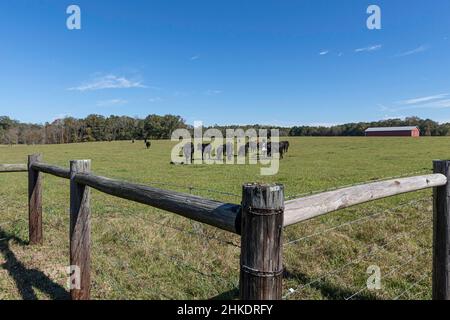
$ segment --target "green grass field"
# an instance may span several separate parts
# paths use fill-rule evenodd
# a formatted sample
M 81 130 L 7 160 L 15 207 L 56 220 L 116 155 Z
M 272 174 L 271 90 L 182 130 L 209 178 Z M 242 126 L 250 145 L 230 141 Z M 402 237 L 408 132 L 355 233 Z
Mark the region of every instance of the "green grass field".
M 290 197 L 309 192 L 388 177 L 431 172 L 432 159 L 450 159 L 450 138 L 290 138 L 291 146 L 276 176 L 261 176 L 257 165 L 206 165 L 176 166 L 170 164 L 171 141 L 153 141 L 150 151 L 145 149 L 143 142 L 110 142 L 60 145 L 0 147 L 0 163 L 25 163 L 27 154 L 42 152 L 45 162 L 67 167 L 70 159 L 91 159 L 93 172 L 97 174 L 194 194 L 231 203 L 239 203 L 242 184 L 246 182 L 277 182 L 285 185 L 286 195 Z M 285 229 L 285 242 L 302 239 L 284 246 L 285 273 L 284 288 L 288 299 L 346 299 L 356 293 L 354 299 L 429 299 L 431 295 L 431 190 L 425 190 L 350 208 Z M 160 210 L 92 191 L 92 299 L 207 299 L 236 298 L 239 273 L 239 237 Z M 27 246 L 27 173 L 0 173 L 0 299 L 67 299 L 65 267 L 68 263 L 69 181 L 48 175 L 44 176 L 44 246 Z M 366 270 L 371 265 L 380 266 L 382 289 L 374 291 L 364 289 L 367 277 Z M 216 193 L 211 189 L 231 194 Z

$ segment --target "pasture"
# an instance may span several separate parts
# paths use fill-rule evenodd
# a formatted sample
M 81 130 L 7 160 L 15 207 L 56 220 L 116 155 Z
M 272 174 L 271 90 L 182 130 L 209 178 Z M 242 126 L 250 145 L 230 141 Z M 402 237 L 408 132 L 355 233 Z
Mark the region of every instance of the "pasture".
M 170 165 L 171 141 L 153 141 L 148 151 L 141 140 L 133 144 L 129 141 L 57 145 L 15 146 L 0 146 L 0 163 L 25 163 L 27 154 L 42 153 L 44 162 L 67 167 L 70 159 L 92 159 L 92 172 L 100 175 L 198 195 L 232 203 L 239 203 L 242 184 L 246 182 L 275 182 L 285 184 L 286 197 L 347 185 L 390 177 L 431 172 L 432 159 L 450 159 L 450 138 L 288 138 L 291 146 L 281 163 L 279 173 L 274 176 L 260 176 L 260 165 Z M 431 298 L 431 240 L 432 228 L 431 189 L 357 206 L 286 228 L 284 253 L 285 271 L 284 291 L 289 299 L 427 299 Z M 111 197 L 92 190 L 92 299 L 187 299 L 236 298 L 239 275 L 239 237 L 154 208 Z M 65 268 L 68 264 L 69 181 L 45 175 L 43 196 L 44 246 L 28 246 L 27 197 L 27 177 L 25 173 L 1 173 L 0 178 L 0 299 L 67 299 Z M 367 277 L 366 270 L 371 264 L 381 267 L 382 289 L 375 291 L 364 290 Z

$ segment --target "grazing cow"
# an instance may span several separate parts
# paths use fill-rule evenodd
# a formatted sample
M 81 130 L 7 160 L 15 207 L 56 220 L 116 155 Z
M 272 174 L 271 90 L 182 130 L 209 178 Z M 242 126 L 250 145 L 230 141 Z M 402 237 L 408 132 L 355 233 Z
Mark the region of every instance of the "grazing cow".
M 248 152 L 248 149 L 246 145 L 243 145 L 239 147 L 238 152 L 238 156 L 241 157 L 245 157 Z
M 206 155 L 208 155 L 208 159 L 212 159 L 211 158 L 212 145 L 209 143 L 205 143 L 201 144 L 199 143 L 197 147 L 197 150 L 202 152 L 202 160 L 204 160 Z
M 226 145 L 221 145 L 217 147 L 216 152 L 216 160 L 221 161 L 219 160 L 223 160 L 223 154 L 226 147 Z
M 267 154 L 268 156 L 272 156 L 272 153 L 275 152 L 275 153 L 278 152 L 280 159 L 283 159 L 284 157 L 285 149 L 284 144 L 280 143 L 270 142 L 267 145 Z
M 186 143 L 183 147 L 183 153 L 185 157 L 187 165 L 193 162 L 194 152 L 194 144 L 192 143 Z
M 147 149 L 149 149 L 151 145 L 151 142 L 150 141 L 146 141 L 145 144 Z
M 227 142 L 225 146 L 226 150 L 226 153 L 228 161 L 231 161 L 234 156 L 234 147 L 233 143 L 229 142 Z
M 289 148 L 289 142 L 287 141 L 281 141 L 280 144 L 280 149 L 283 149 L 283 153 L 287 153 Z
M 251 141 L 247 143 L 247 152 L 249 149 L 251 153 L 252 151 L 252 153 L 257 152 L 258 145 L 257 142 L 253 141 Z

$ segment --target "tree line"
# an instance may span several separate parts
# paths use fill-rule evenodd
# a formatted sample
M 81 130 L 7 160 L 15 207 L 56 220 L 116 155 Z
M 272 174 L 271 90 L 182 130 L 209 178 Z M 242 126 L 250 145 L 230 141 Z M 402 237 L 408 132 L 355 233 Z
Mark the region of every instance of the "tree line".
M 152 114 L 143 119 L 124 116 L 113 116 L 105 117 L 101 115 L 92 114 L 85 118 L 79 119 L 71 117 L 66 117 L 62 119 L 58 119 L 50 123 L 46 123 L 42 125 L 38 124 L 21 123 L 6 116 L 0 116 L 0 144 L 56 144 L 101 141 L 128 140 L 159 139 L 170 139 L 172 133 L 176 128 L 188 128 L 185 122 L 180 116 L 172 115 L 165 115 L 163 116 Z
M 56 120 L 50 123 L 40 124 L 21 123 L 6 116 L 0 116 L 0 144 L 54 144 L 101 141 L 159 139 L 170 139 L 172 133 L 175 129 L 182 128 L 193 130 L 192 126 L 187 125 L 182 117 L 175 115 L 158 115 L 152 114 L 142 119 L 125 116 L 113 116 L 105 117 L 101 115 L 92 114 L 85 118 L 79 119 L 68 117 Z M 244 130 L 249 129 L 278 129 L 281 136 L 364 136 L 364 131 L 369 127 L 418 126 L 422 136 L 450 136 L 450 123 L 441 124 L 429 119 L 421 119 L 417 117 L 409 117 L 404 119 L 393 119 L 371 122 L 350 123 L 328 127 L 318 126 L 271 127 L 266 125 L 228 126 L 220 126 L 216 125 L 204 128 L 204 130 L 211 128 L 219 129 L 225 137 L 226 129 L 240 128 Z

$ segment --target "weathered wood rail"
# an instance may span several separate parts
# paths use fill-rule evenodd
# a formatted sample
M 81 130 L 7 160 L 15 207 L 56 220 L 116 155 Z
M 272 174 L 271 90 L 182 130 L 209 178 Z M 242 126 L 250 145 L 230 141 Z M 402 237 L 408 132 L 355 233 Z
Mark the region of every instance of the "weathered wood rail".
M 164 190 L 139 184 L 136 184 L 94 175 L 79 173 L 72 178 L 78 183 L 86 185 L 108 194 L 121 198 L 152 206 L 167 211 L 178 214 L 196 221 L 201 222 L 231 232 L 240 234 L 240 227 L 238 217 L 240 210 L 240 206 L 235 204 L 229 204 L 203 198 L 184 193 Z
M 3 172 L 24 172 L 28 171 L 28 168 L 26 164 L 0 164 L 0 173 Z
M 283 185 L 243 184 L 242 205 L 225 203 L 183 193 L 170 191 L 95 175 L 90 172 L 90 160 L 70 161 L 70 169 L 43 163 L 41 155 L 29 155 L 28 164 L 16 164 L 0 165 L 0 172 L 28 172 L 29 192 L 29 232 L 30 244 L 39 244 L 43 243 L 42 220 L 42 172 L 70 180 L 70 245 L 71 295 L 72 299 L 90 299 L 90 187 L 107 194 L 158 208 L 237 234 L 241 235 L 240 284 L 240 298 L 246 300 L 281 299 L 283 267 L 282 260 L 282 248 L 283 228 L 319 216 L 366 202 L 433 187 L 434 202 L 433 211 L 433 300 L 450 300 L 450 183 L 450 161 L 433 161 L 434 174 L 396 179 L 353 186 L 308 196 L 284 202 L 284 189 Z
M 320 216 L 331 212 L 367 202 L 372 201 L 405 193 L 412 192 L 428 188 L 443 186 L 447 184 L 447 177 L 442 174 L 431 174 L 420 176 L 403 178 L 365 184 L 335 190 L 321 193 L 292 200 L 286 202 L 285 211 L 284 225 L 287 226 Z

